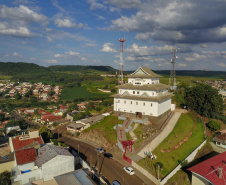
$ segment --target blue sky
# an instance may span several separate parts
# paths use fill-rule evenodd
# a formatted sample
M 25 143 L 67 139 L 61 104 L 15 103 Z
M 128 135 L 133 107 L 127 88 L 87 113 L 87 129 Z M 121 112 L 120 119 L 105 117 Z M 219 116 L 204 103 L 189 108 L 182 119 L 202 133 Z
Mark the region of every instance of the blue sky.
M 125 38 L 124 49 L 124 70 L 132 70 L 136 69 L 140 66 L 148 67 L 153 70 L 171 70 L 171 48 L 178 48 L 175 70 L 209 70 L 226 71 L 226 0 L 220 0 L 136 0 L 25 0 L 0 0 L 0 61 L 5 62 L 23 62 L 34 63 L 42 66 L 59 65 L 107 65 L 118 69 L 120 50 L 119 38 Z

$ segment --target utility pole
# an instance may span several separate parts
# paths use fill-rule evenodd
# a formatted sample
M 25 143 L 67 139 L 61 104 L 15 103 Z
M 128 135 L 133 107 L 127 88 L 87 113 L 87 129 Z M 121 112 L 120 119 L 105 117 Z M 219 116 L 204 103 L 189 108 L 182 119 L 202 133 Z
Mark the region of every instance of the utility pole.
M 78 156 L 79 154 L 79 143 L 78 145 Z

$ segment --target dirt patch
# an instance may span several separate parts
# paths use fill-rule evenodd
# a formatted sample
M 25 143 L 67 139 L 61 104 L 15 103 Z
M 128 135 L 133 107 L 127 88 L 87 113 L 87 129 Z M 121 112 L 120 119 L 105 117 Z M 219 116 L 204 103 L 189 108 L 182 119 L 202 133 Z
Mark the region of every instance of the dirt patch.
M 78 137 L 81 139 L 84 139 L 92 142 L 96 144 L 100 147 L 102 147 L 108 151 L 110 152 L 110 151 L 118 153 L 122 153 L 121 152 L 116 144 L 117 143 L 110 143 L 101 133 L 96 130 L 90 130 L 92 131 L 81 133 L 82 134 Z

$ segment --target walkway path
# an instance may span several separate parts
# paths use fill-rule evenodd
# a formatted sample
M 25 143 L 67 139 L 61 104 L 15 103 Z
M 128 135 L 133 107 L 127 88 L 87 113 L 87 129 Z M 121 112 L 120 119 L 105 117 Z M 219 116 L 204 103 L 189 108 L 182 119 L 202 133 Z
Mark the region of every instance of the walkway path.
M 137 141 L 138 140 L 136 136 L 133 132 L 137 127 L 138 127 L 139 123 L 135 123 L 134 127 L 133 128 L 129 133 L 131 136 L 133 141 Z

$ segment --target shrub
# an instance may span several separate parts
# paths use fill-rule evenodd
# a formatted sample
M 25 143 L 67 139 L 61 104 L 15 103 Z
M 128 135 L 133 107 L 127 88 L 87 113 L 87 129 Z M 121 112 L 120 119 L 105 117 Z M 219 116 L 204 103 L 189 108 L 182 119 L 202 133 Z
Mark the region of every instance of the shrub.
M 213 121 L 209 121 L 207 124 L 207 127 L 213 132 L 221 129 L 221 124 L 218 122 Z
M 155 164 L 155 168 L 158 169 L 158 165 L 161 170 L 163 168 L 163 164 L 160 162 L 156 162 Z

